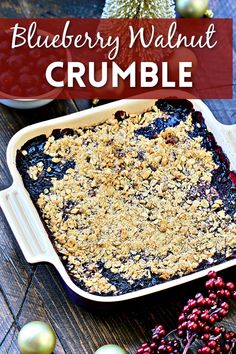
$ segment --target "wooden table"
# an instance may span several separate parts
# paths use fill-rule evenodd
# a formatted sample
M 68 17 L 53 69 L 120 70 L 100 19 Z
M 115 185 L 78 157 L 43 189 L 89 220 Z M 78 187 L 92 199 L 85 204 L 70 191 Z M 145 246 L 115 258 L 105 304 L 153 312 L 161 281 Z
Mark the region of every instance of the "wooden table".
M 93 354 L 98 347 L 107 343 L 116 343 L 126 348 L 129 354 L 133 354 L 140 343 L 149 337 L 150 329 L 157 323 L 163 323 L 170 329 L 176 326 L 177 315 L 187 298 L 195 294 L 203 284 L 203 280 L 196 281 L 188 285 L 184 285 L 172 290 L 163 292 L 146 302 L 144 298 L 141 303 L 132 307 L 111 311 L 104 311 L 96 312 L 83 309 L 70 302 L 62 287 L 55 270 L 51 266 L 42 264 L 32 266 L 26 262 L 5 218 L 0 211 L 0 258 L 1 262 L 0 271 L 0 353 L 18 354 L 17 336 L 22 326 L 30 320 L 42 320 L 51 323 L 57 335 L 57 344 L 55 353 Z M 54 101 L 46 107 L 30 111 L 13 110 L 0 105 L 0 190 L 8 187 L 11 183 L 11 178 L 6 166 L 5 154 L 8 141 L 18 130 L 27 125 L 77 111 L 86 107 L 87 101 Z M 2 0 L 0 4 L 0 17 L 63 17 L 67 16 L 78 17 L 100 17 L 103 6 L 103 0 L 40 0 L 36 1 L 24 0 Z M 236 99 L 229 101 L 209 101 L 208 105 L 218 119 L 229 124 L 236 123 Z M 229 17 L 236 12 L 236 1 L 230 1 L 210 0 L 211 6 L 217 17 Z M 236 304 L 234 304 L 231 314 L 227 320 L 229 328 L 236 330 Z M 236 267 L 222 273 L 227 278 L 236 280 Z

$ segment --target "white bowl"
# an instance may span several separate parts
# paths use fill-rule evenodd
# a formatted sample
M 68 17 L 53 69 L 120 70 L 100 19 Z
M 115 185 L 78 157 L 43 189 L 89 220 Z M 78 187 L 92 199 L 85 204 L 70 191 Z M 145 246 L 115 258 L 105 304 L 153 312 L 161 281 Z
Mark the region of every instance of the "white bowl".
M 53 101 L 53 99 L 0 99 L 0 103 L 4 104 L 4 105 L 12 108 L 25 109 L 31 109 L 41 107 Z

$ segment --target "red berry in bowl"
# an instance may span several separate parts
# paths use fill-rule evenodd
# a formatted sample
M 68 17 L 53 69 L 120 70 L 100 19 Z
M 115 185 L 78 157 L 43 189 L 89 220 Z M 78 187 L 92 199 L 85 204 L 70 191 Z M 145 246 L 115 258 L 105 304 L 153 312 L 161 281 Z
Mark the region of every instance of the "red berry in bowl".
M 10 42 L 6 41 L 8 40 L 4 40 L 0 42 L 0 51 L 3 52 L 8 50 L 6 49 L 10 49 Z
M 38 96 L 38 91 L 37 87 L 33 86 L 29 88 L 26 90 L 26 92 L 28 97 L 34 97 Z
M 28 88 L 32 88 L 34 86 L 38 85 L 39 81 L 38 77 L 36 75 L 32 75 L 24 73 L 25 74 L 21 74 L 19 78 L 19 82 L 23 87 Z
M 0 80 L 1 90 L 7 93 L 9 93 L 10 90 L 15 80 L 14 76 L 12 74 L 10 71 L 9 71 L 2 73 L 0 76 Z
M 10 90 L 10 94 L 14 96 L 15 97 L 21 97 L 22 95 L 22 90 L 20 86 L 16 84 L 17 85 L 12 86 L 12 88 Z
M 20 68 L 19 69 L 19 74 L 29 74 L 31 70 L 31 69 L 30 65 L 25 65 Z
M 30 54 L 29 54 L 31 58 L 36 59 L 40 58 L 42 54 L 41 55 L 41 50 L 37 48 L 34 48 L 30 50 Z
M 4 66 L 7 59 L 7 55 L 4 53 L 0 53 L 0 65 L 1 67 Z
M 43 57 L 44 58 L 40 58 L 37 60 L 37 64 L 38 68 L 43 69 L 45 69 L 49 64 L 49 60 L 47 58 Z
M 57 57 L 53 54 L 52 54 L 48 56 L 48 61 L 49 63 L 57 61 Z
M 14 69 L 18 69 L 22 67 L 25 63 L 25 57 L 21 54 L 17 55 L 11 56 L 7 59 L 7 63 L 9 67 L 14 67 Z

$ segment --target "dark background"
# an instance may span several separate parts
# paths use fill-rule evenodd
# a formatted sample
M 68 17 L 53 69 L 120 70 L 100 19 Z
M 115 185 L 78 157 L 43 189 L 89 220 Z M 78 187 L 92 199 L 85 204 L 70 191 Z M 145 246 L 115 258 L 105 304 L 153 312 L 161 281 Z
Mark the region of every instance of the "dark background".
M 42 320 L 51 323 L 57 335 L 57 345 L 55 353 L 80 354 L 93 354 L 99 346 L 109 343 L 116 343 L 126 349 L 129 354 L 134 354 L 141 342 L 148 339 L 152 327 L 157 323 L 163 323 L 170 329 L 176 326 L 178 314 L 187 299 L 202 289 L 204 281 L 200 280 L 158 294 L 151 298 L 144 298 L 140 303 L 130 306 L 111 311 L 97 311 L 81 308 L 71 302 L 65 293 L 58 278 L 56 271 L 50 265 L 31 265 L 26 262 L 5 218 L 0 210 L 0 353 L 20 353 L 17 344 L 17 336 L 21 327 L 26 323 L 32 320 Z M 14 110 L 0 105 L 0 190 L 8 187 L 11 183 L 11 178 L 6 167 L 5 151 L 9 140 L 18 130 L 27 125 L 74 112 L 88 107 L 88 101 L 75 100 L 77 101 L 55 101 L 43 108 L 27 111 Z M 23 0 L 2 0 L 0 4 L 0 17 L 100 17 L 105 2 L 101 0 L 41 0 L 37 1 Z M 227 124 L 236 123 L 236 111 L 235 100 L 212 100 L 207 103 L 217 118 Z M 228 0 L 210 0 L 210 7 L 215 13 L 215 17 L 233 17 L 236 12 L 236 1 Z M 234 304 L 231 312 L 227 319 L 228 327 L 236 331 L 236 305 Z M 228 279 L 236 281 L 236 267 L 221 273 Z

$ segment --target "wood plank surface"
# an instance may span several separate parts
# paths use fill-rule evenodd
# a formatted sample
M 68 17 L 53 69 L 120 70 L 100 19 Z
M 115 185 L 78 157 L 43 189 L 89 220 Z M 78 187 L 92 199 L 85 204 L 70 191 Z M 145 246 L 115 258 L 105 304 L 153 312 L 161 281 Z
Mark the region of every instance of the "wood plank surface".
M 54 268 L 45 264 L 31 265 L 26 262 L 5 218 L 1 211 L 0 212 L 0 340 L 0 353 L 18 354 L 17 336 L 21 327 L 30 320 L 42 320 L 50 323 L 56 332 L 57 338 L 57 346 L 54 353 L 63 354 L 93 354 L 99 346 L 109 343 L 116 343 L 126 349 L 129 354 L 134 354 L 140 343 L 149 337 L 151 328 L 157 323 L 163 323 L 170 329 L 176 326 L 177 315 L 186 300 L 197 292 L 203 284 L 203 280 L 199 280 L 159 294 L 150 298 L 141 300 L 137 303 L 111 311 L 97 311 L 81 308 L 71 302 L 66 294 Z M 35 110 L 23 111 L 8 108 L 0 105 L 0 189 L 8 187 L 11 183 L 11 178 L 7 169 L 5 155 L 8 142 L 15 132 L 27 125 L 84 109 L 89 106 L 88 101 L 82 100 L 74 101 L 55 101 L 47 106 Z M 99 0 L 46 0 L 31 1 L 27 0 L 1 0 L 0 5 L 0 17 L 100 17 L 105 1 Z M 228 101 L 220 100 L 208 100 L 207 103 L 219 121 L 229 124 L 236 123 L 236 99 Z M 225 17 L 232 16 L 236 9 L 236 2 L 228 0 L 223 3 L 219 0 L 210 0 L 211 6 L 217 17 Z M 236 330 L 236 305 L 233 303 L 231 313 L 227 321 L 228 327 Z M 236 280 L 236 267 L 221 273 L 228 279 Z

